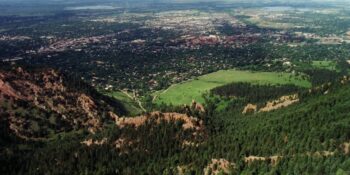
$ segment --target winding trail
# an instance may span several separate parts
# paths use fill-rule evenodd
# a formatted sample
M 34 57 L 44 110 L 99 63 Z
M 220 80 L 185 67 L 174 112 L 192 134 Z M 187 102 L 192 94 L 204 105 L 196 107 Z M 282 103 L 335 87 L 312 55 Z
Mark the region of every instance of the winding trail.
M 121 90 L 122 94 L 123 93 L 131 99 L 137 102 L 137 103 L 142 111 L 146 112 L 146 110 L 143 106 L 141 101 L 135 96 L 131 96 L 127 91 Z
M 156 102 L 155 101 L 159 95 L 160 96 L 162 94 L 166 93 L 169 89 L 178 84 L 173 84 L 166 89 L 160 93 L 154 96 L 152 100 L 152 102 Z
M 186 80 L 181 82 L 170 85 L 169 87 L 158 94 L 154 96 L 153 97 L 152 102 L 156 102 L 155 101 L 158 97 L 159 96 L 162 94 L 166 93 L 168 90 L 177 85 L 185 83 L 196 79 L 191 78 L 191 79 Z

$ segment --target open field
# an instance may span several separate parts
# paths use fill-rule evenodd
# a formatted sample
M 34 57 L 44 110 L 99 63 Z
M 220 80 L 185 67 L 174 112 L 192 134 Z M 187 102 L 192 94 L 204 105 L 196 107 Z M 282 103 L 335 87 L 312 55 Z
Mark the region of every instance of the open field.
M 338 64 L 334 61 L 312 61 L 312 66 L 316 68 L 323 69 L 331 70 L 332 71 L 337 70 L 336 65 Z
M 198 102 L 203 102 L 202 94 L 209 91 L 210 89 L 230 83 L 235 82 L 247 82 L 261 84 L 292 84 L 303 87 L 311 87 L 310 82 L 294 75 L 290 73 L 263 72 L 255 72 L 235 70 L 223 70 L 198 77 L 198 79 L 192 80 L 182 83 L 174 85 L 164 91 L 159 91 L 153 94 L 155 96 L 154 101 L 155 103 L 159 104 L 163 102 L 169 104 L 178 105 L 191 103 L 192 100 L 196 100 Z

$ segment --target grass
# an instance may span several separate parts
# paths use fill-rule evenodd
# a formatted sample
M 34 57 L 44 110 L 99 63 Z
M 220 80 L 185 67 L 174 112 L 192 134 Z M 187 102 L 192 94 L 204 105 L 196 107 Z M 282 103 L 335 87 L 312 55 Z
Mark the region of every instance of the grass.
M 333 71 L 337 70 L 336 65 L 337 67 L 337 63 L 334 61 L 312 61 L 312 64 L 311 64 L 314 68 L 325 69 Z
M 138 106 L 138 104 L 132 99 L 124 93 L 120 91 L 115 91 L 113 92 L 107 93 L 106 95 L 110 96 L 122 102 L 124 105 L 126 109 L 130 114 L 131 115 L 136 115 L 141 113 L 142 111 Z
M 160 104 L 161 103 L 171 104 L 175 105 L 190 104 L 192 100 L 202 103 L 204 102 L 202 95 L 212 89 L 219 86 L 234 82 L 249 82 L 255 84 L 271 84 L 275 85 L 280 84 L 293 84 L 302 87 L 311 87 L 310 82 L 301 78 L 290 73 L 264 72 L 255 72 L 235 70 L 222 70 L 220 71 L 201 76 L 194 80 L 187 81 L 182 83 L 173 85 L 164 91 L 159 91 L 152 94 L 157 97 L 154 99 L 154 103 Z

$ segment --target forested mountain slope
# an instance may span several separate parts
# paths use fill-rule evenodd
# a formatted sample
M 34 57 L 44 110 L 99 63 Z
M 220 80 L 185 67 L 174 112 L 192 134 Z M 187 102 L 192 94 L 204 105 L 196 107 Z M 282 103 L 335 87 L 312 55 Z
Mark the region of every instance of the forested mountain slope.
M 350 129 L 350 90 L 348 84 L 344 85 L 347 80 L 342 80 L 342 83 L 335 85 L 324 85 L 299 94 L 300 100 L 298 103 L 285 108 L 269 112 L 263 112 L 247 115 L 239 114 L 239 111 L 225 111 L 216 115 L 224 121 L 222 130 L 210 143 L 214 150 L 212 154 L 221 156 L 235 162 L 241 162 L 239 171 L 253 173 L 253 172 L 279 174 L 295 173 L 296 174 L 334 174 L 342 168 L 349 170 L 350 160 L 348 155 L 349 151 Z
M 58 133 L 86 128 L 91 132 L 95 132 L 101 128 L 107 122 L 112 120 L 110 115 L 115 114 L 122 115 L 126 114 L 124 107 L 117 101 L 111 98 L 101 95 L 91 87 L 81 81 L 62 74 L 52 69 L 31 69 L 27 70 L 20 67 L 0 71 L 0 106 L 1 122 L 8 124 L 11 131 L 19 137 L 26 140 L 38 140 L 46 139 Z
M 1 171 L 5 174 L 79 174 L 83 171 L 87 174 L 213 174 L 221 173 L 236 174 L 346 174 L 350 167 L 350 160 L 349 156 L 350 148 L 350 89 L 349 80 L 346 76 L 341 82 L 325 85 L 309 90 L 302 90 L 298 93 L 299 101 L 289 106 L 268 112 L 258 112 L 247 114 L 242 114 L 243 106 L 218 110 L 216 100 L 208 99 L 203 112 L 190 107 L 172 109 L 173 111 L 187 114 L 167 113 L 154 113 L 134 118 L 117 118 L 115 123 L 106 124 L 94 133 L 84 132 L 84 126 L 80 133 L 74 130 L 56 135 L 51 140 L 41 141 L 27 141 L 20 139 L 14 142 L 12 133 L 6 122 L 2 122 L 1 138 L 2 142 L 1 161 L 2 167 Z M 5 146 L 8 142 L 13 143 L 11 147 Z M 101 108 L 106 109 L 105 104 L 99 104 Z

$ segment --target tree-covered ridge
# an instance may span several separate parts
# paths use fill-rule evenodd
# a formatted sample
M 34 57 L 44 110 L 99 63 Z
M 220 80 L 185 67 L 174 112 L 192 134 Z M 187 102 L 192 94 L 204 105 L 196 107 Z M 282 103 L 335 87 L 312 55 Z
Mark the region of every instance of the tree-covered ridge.
M 100 94 L 93 88 L 82 81 L 60 73 L 52 69 L 24 69 L 20 67 L 16 67 L 0 71 L 0 113 L 2 117 L 2 121 L 8 122 L 9 127 L 14 134 L 25 139 L 45 139 L 52 136 L 57 133 L 80 129 L 84 127 L 89 128 L 90 131 L 94 132 L 105 124 L 111 121 L 110 115 L 114 113 L 125 116 L 126 112 L 122 104 L 114 99 Z
M 217 104 L 214 99 L 206 99 L 206 109 L 205 113 L 188 112 L 204 121 L 207 135 L 201 138 L 199 144 L 184 146 L 181 140 L 193 139 L 191 130 L 181 130 L 182 122 L 159 122 L 153 119 L 138 128 L 130 127 L 122 127 L 112 124 L 93 135 L 86 132 L 73 132 L 61 135 L 52 141 L 31 143 L 22 141 L 20 145 L 26 145 L 26 150 L 21 146 L 14 146 L 7 151 L 2 152 L 1 161 L 4 166 L 3 171 L 22 174 L 39 174 L 43 173 L 58 174 L 64 173 L 77 174 L 84 172 L 88 174 L 178 174 L 179 168 L 187 174 L 204 174 L 204 168 L 214 160 L 222 158 L 234 164 L 229 172 L 233 174 L 286 174 L 290 173 L 301 174 L 325 174 L 346 173 L 349 169 L 350 118 L 348 114 L 350 105 L 350 89 L 347 78 L 340 83 L 329 84 L 308 90 L 300 93 L 301 101 L 291 106 L 270 112 L 243 115 L 240 108 L 228 108 L 224 110 L 216 110 Z M 128 138 L 128 142 L 135 145 L 122 151 L 116 146 L 114 141 L 122 138 Z M 107 139 L 106 144 L 94 144 L 88 147 L 80 142 L 90 138 L 96 140 Z M 2 139 L 8 139 L 8 136 L 4 133 Z M 5 128 L 2 132 L 6 132 Z
M 244 102 L 250 103 L 267 102 L 265 101 L 276 99 L 284 95 L 287 95 L 299 92 L 303 88 L 295 86 L 296 85 L 258 85 L 260 84 L 255 85 L 250 83 L 233 83 L 229 84 L 212 89 L 211 91 L 213 94 L 228 98 L 244 98 Z
M 284 174 L 292 172 L 299 174 L 307 173 L 310 174 L 335 174 L 338 168 L 347 168 L 349 161 L 347 154 L 348 148 L 344 149 L 350 138 L 350 134 L 348 109 L 350 97 L 349 85 L 342 85 L 341 87 L 325 85 L 301 94 L 302 100 L 297 104 L 290 107 L 267 113 L 261 113 L 249 115 L 237 115 L 240 111 L 229 111 L 219 112 L 218 117 L 224 120 L 224 131 L 212 140 L 213 145 L 217 151 L 216 153 L 226 158 L 236 157 L 230 161 L 239 162 L 250 156 L 264 157 L 267 161 L 258 161 L 250 165 L 244 164 L 241 170 L 244 172 L 262 172 L 276 174 Z M 276 166 L 269 166 L 272 156 L 283 156 Z M 220 150 L 230 150 L 229 153 Z

